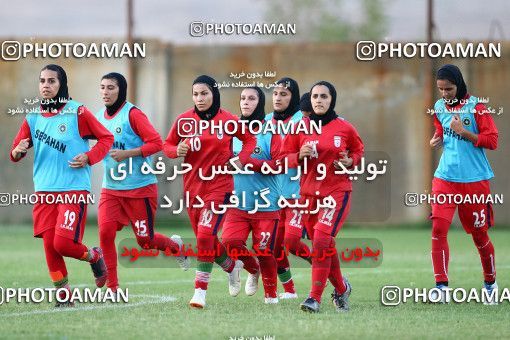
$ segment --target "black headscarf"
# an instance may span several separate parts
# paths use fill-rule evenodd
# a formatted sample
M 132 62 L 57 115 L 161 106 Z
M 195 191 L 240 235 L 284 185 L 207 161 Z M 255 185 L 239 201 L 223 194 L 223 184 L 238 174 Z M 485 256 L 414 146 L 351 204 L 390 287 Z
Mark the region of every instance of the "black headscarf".
M 240 119 L 249 122 L 257 120 L 260 121 L 264 121 L 265 117 L 265 111 L 264 113 L 265 103 L 265 95 L 262 90 L 258 87 L 247 87 L 247 89 L 253 89 L 257 91 L 258 95 L 258 102 L 253 112 L 250 116 L 246 117 L 241 114 L 241 115 Z
M 112 72 L 103 76 L 101 79 L 112 79 L 116 80 L 119 90 L 118 97 L 116 101 L 111 105 L 106 107 L 107 112 L 110 116 L 116 113 L 121 106 L 126 102 L 127 90 L 127 82 L 125 78 L 121 73 Z
M 213 119 L 218 112 L 220 107 L 220 95 L 218 87 L 216 81 L 212 77 L 205 75 L 201 75 L 194 80 L 193 85 L 200 83 L 208 86 L 212 93 L 213 97 L 213 101 L 211 107 L 205 111 L 199 111 L 197 107 L 195 106 L 194 110 L 200 118 L 204 120 L 208 120 Z
M 288 106 L 285 110 L 280 112 L 274 111 L 273 116 L 275 120 L 284 120 L 293 115 L 299 110 L 299 106 L 300 96 L 298 83 L 291 78 L 285 77 L 276 82 L 277 85 L 282 85 L 288 89 L 291 93 L 291 98 Z
M 311 112 L 313 109 L 311 103 L 310 92 L 305 92 L 301 97 L 299 105 L 301 111 Z
M 447 80 L 456 85 L 457 87 L 457 92 L 454 101 L 453 99 L 450 103 L 445 100 L 445 104 L 451 107 L 458 105 L 462 99 L 466 96 L 467 92 L 467 88 L 460 70 L 457 66 L 450 64 L 446 64 L 439 69 L 437 73 L 436 79 L 441 80 Z
M 318 123 L 320 121 L 323 127 L 327 124 L 338 117 L 334 109 L 336 103 L 336 99 L 337 95 L 335 87 L 330 83 L 326 81 L 320 81 L 314 84 L 310 90 L 310 94 L 312 93 L 312 89 L 316 86 L 322 85 L 328 87 L 331 97 L 331 101 L 330 105 L 328 109 L 325 113 L 321 115 L 317 115 L 313 110 L 309 117 L 312 120 Z
M 41 69 L 41 72 L 45 70 L 49 70 L 57 72 L 57 77 L 59 81 L 60 86 L 58 91 L 55 97 L 51 98 L 55 101 L 55 103 L 41 104 L 42 109 L 46 112 L 51 112 L 55 110 L 57 111 L 64 106 L 66 102 L 63 103 L 59 101 L 63 99 L 68 100 L 70 99 L 68 91 L 67 81 L 67 77 L 66 73 L 64 69 L 58 65 L 54 64 L 50 64 Z

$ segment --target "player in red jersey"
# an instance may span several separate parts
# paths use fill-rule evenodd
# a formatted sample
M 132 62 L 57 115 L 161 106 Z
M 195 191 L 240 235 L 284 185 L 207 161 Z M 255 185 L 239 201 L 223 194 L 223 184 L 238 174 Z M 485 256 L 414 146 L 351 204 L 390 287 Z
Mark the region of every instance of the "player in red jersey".
M 321 80 L 311 88 L 311 100 L 313 111 L 309 118 L 303 118 L 306 122 L 314 121 L 322 124 L 321 133 L 315 132 L 311 134 L 300 133 L 287 135 L 282 146 L 282 154 L 287 155 L 290 167 L 297 166 L 307 160 L 308 172 L 301 176 L 300 203 L 309 202 L 308 211 L 316 209 L 318 199 L 332 197 L 336 203 L 335 208 L 322 208 L 315 214 L 301 214 L 296 222 L 305 227 L 313 242 L 313 253 L 317 255 L 312 258 L 312 288 L 309 296 L 301 305 L 302 310 L 312 312 L 319 312 L 321 297 L 328 277 L 334 288 L 332 299 L 338 311 L 345 311 L 349 310 L 348 299 L 351 292 L 351 287 L 347 280 L 341 274 L 338 255 L 330 256 L 324 256 L 327 250 L 335 247 L 335 237 L 339 231 L 349 212 L 351 199 L 352 183 L 346 174 L 338 175 L 334 173 L 340 162 L 347 169 L 356 166 L 361 160 L 364 150 L 364 146 L 355 128 L 343 118 L 338 117 L 334 110 L 336 99 L 336 91 L 332 84 Z M 316 178 L 323 177 L 318 170 L 318 166 L 324 166 L 326 170 L 326 175 L 321 181 Z
M 183 175 L 185 195 L 189 194 L 191 205 L 198 205 L 202 207 L 188 207 L 187 211 L 195 234 L 197 238 L 198 258 L 198 265 L 195 281 L 195 293 L 190 302 L 191 307 L 204 308 L 207 288 L 214 262 L 221 266 L 229 275 L 229 292 L 233 297 L 239 293 L 241 284 L 239 275 L 243 265 L 242 261 L 232 261 L 219 241 L 217 235 L 221 228 L 224 220 L 224 214 L 214 212 L 213 207 L 217 211 L 220 205 L 228 202 L 233 189 L 233 179 L 231 174 L 216 174 L 212 180 L 205 180 L 205 176 L 211 176 L 214 167 L 227 165 L 233 156 L 232 139 L 236 137 L 243 142 L 243 147 L 239 155 L 239 160 L 243 165 L 247 162 L 256 145 L 256 140 L 252 134 L 243 134 L 240 128 L 233 134 L 215 129 L 204 129 L 199 136 L 195 133 L 198 126 L 205 121 L 210 124 L 225 126 L 226 122 L 233 122 L 240 125 L 238 117 L 220 108 L 220 94 L 215 80 L 209 76 L 203 75 L 195 79 L 192 88 L 192 96 L 195 107 L 179 115 L 172 127 L 164 143 L 164 153 L 170 158 L 184 157 L 184 162 L 192 166 L 192 170 Z
M 86 107 L 70 98 L 68 91 L 66 73 L 60 66 L 51 64 L 41 70 L 39 81 L 39 91 L 42 98 L 41 112 L 27 115 L 13 142 L 10 155 L 12 161 L 17 162 L 26 155 L 29 148 L 34 147 L 34 185 L 36 194 L 52 195 L 61 202 L 66 199 L 68 203 L 49 204 L 47 200 L 35 204 L 33 208 L 34 237 L 42 238 L 50 277 L 57 288 L 69 288 L 67 270 L 64 257 L 70 257 L 91 263 L 97 286 L 101 287 L 105 284 L 107 275 L 102 253 L 99 247 L 89 248 L 82 243 L 82 239 L 86 222 L 87 206 L 80 198 L 88 195 L 90 191 L 90 166 L 100 161 L 107 153 L 113 142 L 113 137 L 96 119 Z M 98 139 L 97 144 L 90 150 L 87 139 Z M 72 302 L 62 303 L 57 302 L 57 306 L 71 306 Z
M 164 250 L 169 249 L 176 255 L 182 245 L 182 240 L 178 235 L 174 235 L 170 238 L 154 231 L 154 224 L 158 197 L 157 179 L 154 174 L 142 174 L 141 169 L 144 162 L 151 164 L 150 156 L 162 150 L 162 142 L 161 138 L 144 113 L 138 108 L 126 100 L 127 82 L 123 75 L 114 72 L 103 76 L 100 86 L 101 95 L 105 108 L 100 110 L 97 114 L 98 120 L 114 135 L 115 141 L 110 153 L 104 160 L 104 174 L 98 213 L 99 234 L 100 242 L 108 272 L 107 287 L 115 291 L 118 286 L 117 263 L 117 253 L 115 247 L 115 238 L 117 232 L 130 222 L 139 245 L 144 248 Z M 128 160 L 131 161 L 132 173 L 121 179 L 118 173 L 118 165 L 125 165 L 128 170 Z M 184 256 L 177 256 L 176 260 L 185 271 L 189 268 L 189 259 Z

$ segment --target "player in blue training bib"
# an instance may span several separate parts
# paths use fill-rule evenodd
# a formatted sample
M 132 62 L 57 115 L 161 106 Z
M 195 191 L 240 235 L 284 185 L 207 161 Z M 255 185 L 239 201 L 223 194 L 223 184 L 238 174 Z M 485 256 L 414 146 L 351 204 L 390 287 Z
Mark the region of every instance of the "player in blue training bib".
M 277 263 L 278 277 L 284 288 L 284 292 L 280 294 L 280 299 L 294 299 L 298 297 L 294 286 L 288 258 L 284 250 L 284 246 L 293 254 L 310 254 L 308 247 L 301 239 L 304 232 L 299 223 L 297 223 L 300 217 L 296 209 L 286 207 L 280 210 L 279 222 L 274 254 L 277 258 Z M 266 116 L 266 120 L 278 124 L 297 124 L 303 117 L 303 113 L 299 110 L 300 102 L 300 96 L 298 83 L 292 78 L 284 77 L 277 81 L 278 86 L 274 88 L 272 96 L 272 102 L 274 111 Z M 300 195 L 300 178 L 296 178 L 297 172 L 297 168 L 289 168 L 287 173 L 278 176 L 282 184 L 282 196 L 289 201 L 296 202 Z M 281 134 L 282 143 L 285 135 Z M 311 258 L 304 259 L 311 263 Z
M 92 268 L 97 286 L 101 287 L 105 284 L 107 275 L 102 253 L 100 247 L 88 248 L 82 242 L 86 222 L 88 197 L 90 190 L 90 167 L 104 157 L 113 142 L 113 137 L 95 118 L 92 113 L 81 104 L 70 98 L 67 86 L 67 76 L 63 68 L 57 65 L 49 64 L 41 70 L 39 81 L 39 90 L 41 97 L 40 113 L 31 113 L 27 115 L 13 143 L 10 160 L 16 162 L 25 156 L 29 148 L 33 146 L 34 156 L 33 178 L 35 191 L 39 199 L 33 208 L 34 236 L 42 238 L 50 277 L 56 287 L 69 289 L 67 270 L 64 257 L 69 257 L 89 262 Z M 57 307 L 74 305 L 71 299 L 57 302 Z M 97 139 L 98 143 L 90 150 L 88 142 L 89 137 Z
M 442 97 L 434 105 L 434 123 L 436 130 L 430 142 L 431 147 L 443 146 L 442 154 L 432 182 L 432 193 L 436 199 L 432 205 L 432 249 L 431 254 L 436 286 L 446 291 L 449 281 L 448 275 L 449 253 L 447 234 L 457 206 L 460 220 L 466 232 L 471 235 L 480 255 L 484 278 L 483 289 L 490 293 L 497 289 L 494 247 L 488 235 L 488 229 L 494 224 L 494 218 L 489 181 L 494 175 L 486 155 L 485 149 L 493 150 L 497 148 L 498 132 L 492 117 L 486 107 L 475 97 L 469 94 L 461 72 L 457 66 L 445 65 L 437 71 L 437 86 Z M 454 201 L 447 197 L 458 197 Z
M 258 278 L 262 275 L 266 304 L 273 304 L 278 303 L 277 290 L 277 267 L 276 260 L 273 255 L 279 215 L 278 199 L 281 193 L 281 181 L 278 175 L 265 175 L 260 173 L 262 164 L 266 163 L 274 169 L 277 164 L 281 141 L 280 136 L 261 132 L 256 135 L 257 144 L 252 154 L 250 162 L 253 166 L 254 174 L 240 174 L 234 175 L 234 190 L 239 202 L 239 206 L 228 211 L 223 227 L 222 242 L 229 252 L 249 253 L 246 243 L 251 231 L 253 242 L 253 254 L 240 257 L 249 274 L 245 287 L 245 293 L 250 296 L 255 294 L 258 288 Z M 241 121 L 255 129 L 263 130 L 264 120 L 265 95 L 259 87 L 250 87 L 243 90 L 240 97 Z M 234 138 L 233 143 L 234 156 L 237 156 L 241 151 L 243 144 L 239 139 Z
M 164 251 L 168 248 L 175 254 L 179 253 L 183 242 L 179 235 L 168 237 L 154 231 L 154 224 L 158 201 L 157 177 L 151 172 L 142 171 L 143 167 L 150 170 L 153 166 L 150 156 L 162 150 L 162 141 L 160 136 L 142 111 L 126 100 L 127 88 L 127 82 L 122 74 L 111 72 L 102 77 L 100 87 L 101 96 L 105 106 L 97 114 L 98 120 L 114 135 L 114 142 L 109 154 L 103 160 L 104 170 L 103 181 L 98 211 L 99 237 L 108 271 L 107 287 L 115 291 L 119 287 L 117 271 L 117 256 L 115 242 L 116 233 L 126 225 L 131 224 L 139 246 L 145 249 L 156 249 Z M 190 261 L 186 256 L 180 255 L 175 257 L 179 265 L 185 270 L 189 269 Z

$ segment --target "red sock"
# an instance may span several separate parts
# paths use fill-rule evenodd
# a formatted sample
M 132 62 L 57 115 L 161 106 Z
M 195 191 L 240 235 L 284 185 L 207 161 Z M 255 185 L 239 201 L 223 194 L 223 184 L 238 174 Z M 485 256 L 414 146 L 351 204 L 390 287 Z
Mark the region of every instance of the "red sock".
M 473 240 L 478 249 L 482 266 L 484 277 L 485 282 L 492 282 L 496 280 L 495 257 L 495 252 L 493 244 L 490 239 L 486 230 L 481 232 L 473 232 L 472 235 Z
M 312 258 L 312 286 L 310 296 L 315 299 L 320 303 L 322 294 L 331 269 L 331 256 L 323 256 L 324 252 L 332 245 L 332 236 L 319 230 L 315 230 L 313 244 L 313 250 L 317 255 Z
M 65 263 L 63 256 L 58 253 L 55 249 L 53 245 L 54 241 L 54 233 L 56 229 L 52 228 L 45 231 L 42 236 L 46 260 L 50 276 L 54 284 L 59 287 L 64 286 L 67 282 L 67 275 L 68 275 Z
M 311 256 L 304 256 L 307 254 L 311 254 L 311 252 L 309 248 L 305 243 L 301 241 L 300 237 L 295 235 L 290 234 L 286 234 L 284 238 L 284 243 L 287 250 L 294 255 L 298 256 L 311 263 Z
M 137 235 L 137 241 L 140 246 L 146 249 L 157 249 L 161 251 L 165 251 L 168 247 L 172 253 L 178 253 L 180 249 L 179 245 L 170 238 L 162 234 L 154 232 L 153 239 L 151 239 L 148 237 L 141 237 Z
M 215 236 L 208 233 L 204 233 L 199 231 L 197 234 L 197 248 L 198 252 L 197 261 L 211 263 L 213 263 L 216 257 L 215 240 Z
M 80 260 L 90 262 L 94 262 L 95 258 L 90 258 L 89 250 L 86 246 L 81 243 L 76 243 L 72 240 L 59 235 L 55 235 L 53 245 L 55 249 L 61 256 L 74 258 Z
M 259 256 L 258 260 L 260 264 L 260 270 L 264 289 L 265 297 L 273 298 L 277 298 L 277 265 L 274 256 Z
M 284 222 L 280 222 L 278 225 L 277 230 L 273 252 L 275 258 L 277 262 L 277 267 L 280 271 L 290 266 L 287 256 L 284 249 L 284 245 L 285 227 Z
M 199 289 L 206 290 L 208 289 L 208 284 L 210 279 L 211 273 L 209 272 L 196 271 L 195 284 L 195 289 Z
M 434 273 L 435 281 L 436 283 L 443 282 L 448 282 L 449 248 L 447 238 L 447 234 L 451 223 L 445 219 L 439 218 L 432 218 L 432 249 L 431 254 Z
M 102 250 L 105 263 L 107 268 L 108 274 L 107 283 L 107 287 L 112 289 L 118 287 L 117 260 L 117 255 L 115 241 L 116 234 L 120 224 L 116 222 L 110 222 L 99 225 L 99 232 L 100 246 Z
M 335 253 L 331 258 L 331 266 L 329 276 L 329 281 L 331 282 L 335 289 L 337 293 L 342 294 L 344 293 L 347 287 L 345 286 L 343 278 L 340 267 L 340 263 L 338 254 L 335 251 Z M 331 247 L 335 247 L 336 244 L 334 239 L 332 239 L 332 243 Z
M 211 276 L 212 269 L 214 264 L 213 262 L 205 262 L 197 261 L 197 267 L 195 279 L 195 287 L 196 289 L 200 289 L 207 290 L 209 281 Z
M 244 263 L 244 269 L 252 274 L 259 272 L 260 268 L 258 262 L 254 256 L 241 256 L 237 257 Z M 226 240 L 224 246 L 226 249 L 227 254 L 232 253 L 233 248 L 239 252 L 248 252 L 245 242 L 241 240 Z

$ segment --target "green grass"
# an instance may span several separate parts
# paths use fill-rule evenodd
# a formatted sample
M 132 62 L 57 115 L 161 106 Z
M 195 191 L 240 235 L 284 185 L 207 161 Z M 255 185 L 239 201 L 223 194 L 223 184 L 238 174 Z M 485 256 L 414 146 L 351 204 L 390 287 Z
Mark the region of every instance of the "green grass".
M 310 268 L 296 268 L 293 272 L 299 296 L 298 300 L 282 301 L 277 305 L 264 305 L 262 290 L 251 298 L 242 294 L 234 299 L 228 295 L 226 275 L 215 265 L 207 298 L 207 307 L 203 310 L 192 310 L 187 306 L 193 292 L 194 272 L 168 268 L 148 269 L 118 267 L 121 285 L 129 288 L 130 302 L 122 308 L 98 304 L 86 310 L 82 306 L 56 311 L 51 304 L 20 304 L 12 303 L 0 305 L 0 337 L 11 338 L 174 338 L 199 339 L 220 338 L 227 339 L 231 336 L 258 337 L 262 339 L 264 335 L 273 335 L 276 339 L 361 337 L 368 338 L 508 338 L 509 303 L 486 307 L 481 304 L 457 304 L 439 305 L 410 303 L 394 307 L 383 307 L 380 302 L 380 288 L 386 285 L 398 285 L 402 287 L 432 287 L 433 279 L 430 258 L 430 240 L 429 231 L 421 229 L 357 229 L 347 226 L 340 232 L 339 237 L 366 237 L 380 239 L 384 248 L 384 260 L 379 268 L 347 268 L 342 272 L 348 276 L 353 287 L 350 313 L 337 314 L 329 300 L 330 286 L 324 293 L 321 314 L 311 315 L 299 310 L 299 303 L 306 297 L 310 282 Z M 1 227 L 0 250 L 0 287 L 37 287 L 50 286 L 41 240 L 32 238 L 31 228 L 24 226 Z M 450 277 L 452 287 L 481 287 L 482 277 L 478 254 L 470 237 L 454 226 L 449 235 L 451 256 Z M 510 232 L 496 229 L 489 232 L 495 245 L 498 274 L 499 288 L 510 287 L 509 253 L 505 251 L 510 243 Z M 76 260 L 67 260 L 71 284 L 92 284 L 92 276 L 89 266 Z M 97 245 L 97 231 L 90 223 L 84 239 L 87 245 Z M 190 229 L 181 226 L 177 229 L 159 229 L 164 233 L 176 232 L 191 237 Z M 116 240 L 131 236 L 131 230 L 125 227 Z M 162 303 L 158 296 L 172 296 L 175 300 Z

